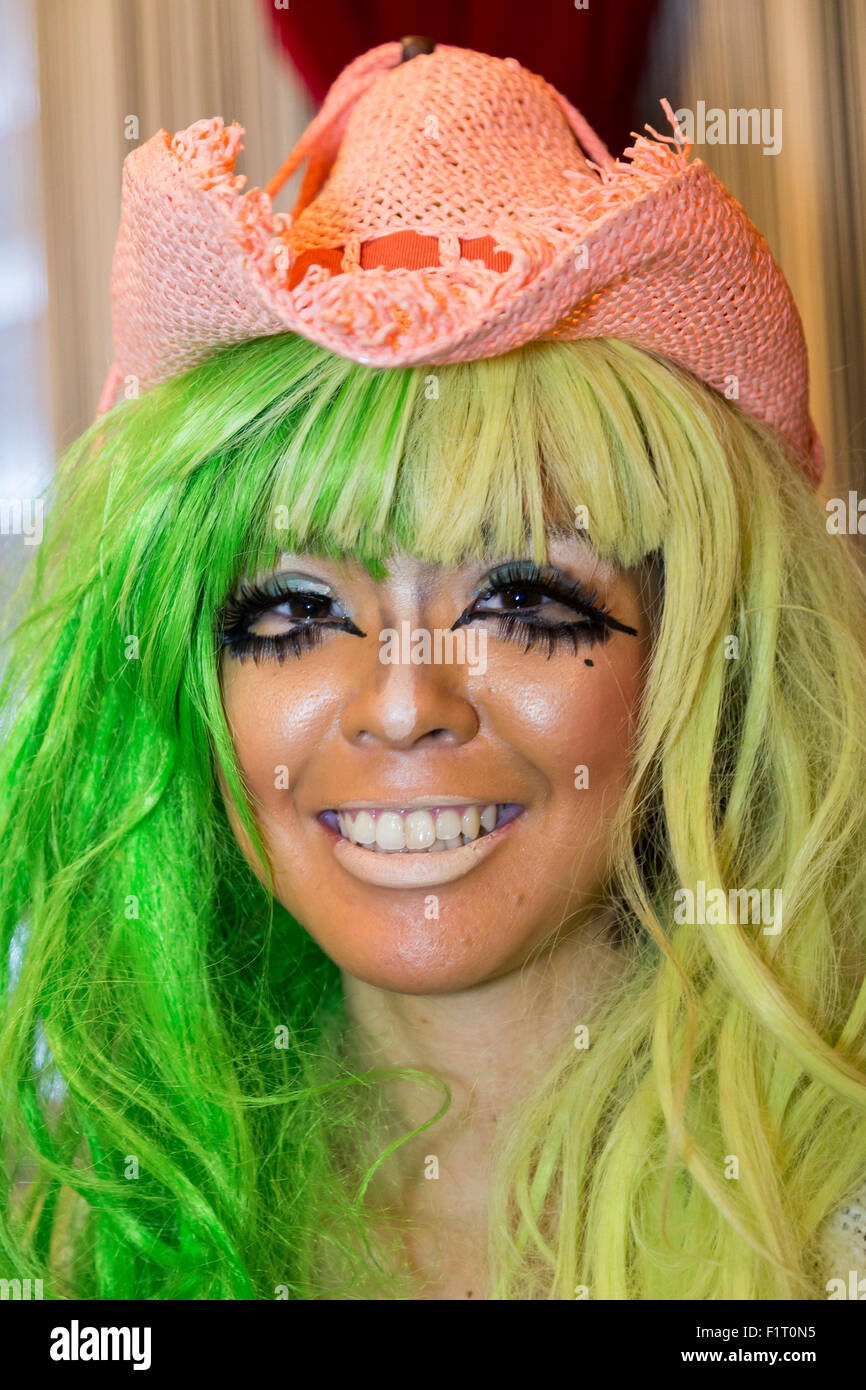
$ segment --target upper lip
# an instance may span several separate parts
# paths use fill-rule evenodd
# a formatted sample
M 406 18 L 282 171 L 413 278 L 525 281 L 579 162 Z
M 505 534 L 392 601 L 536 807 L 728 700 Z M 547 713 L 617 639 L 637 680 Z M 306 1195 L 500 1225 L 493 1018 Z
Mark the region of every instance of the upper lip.
M 360 801 L 343 801 L 322 809 L 341 811 L 363 810 L 367 809 L 388 810 L 427 809 L 450 805 L 473 805 L 510 804 L 506 798 L 466 796 L 443 795 L 439 796 L 402 798 L 403 799 L 388 798 Z

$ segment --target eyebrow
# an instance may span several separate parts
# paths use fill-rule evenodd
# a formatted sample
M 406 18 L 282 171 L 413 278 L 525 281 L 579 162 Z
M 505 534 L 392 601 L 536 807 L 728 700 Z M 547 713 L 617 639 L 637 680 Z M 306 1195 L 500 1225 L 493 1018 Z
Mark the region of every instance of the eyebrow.
M 615 563 L 600 555 L 589 542 L 565 526 L 550 528 L 547 533 L 548 552 L 543 563 L 562 571 L 567 579 L 567 569 L 580 563 L 591 564 L 603 584 L 616 578 L 617 570 Z M 527 544 L 526 553 L 511 550 L 493 551 L 480 557 L 465 555 L 448 565 L 436 560 L 423 560 L 405 551 L 406 558 L 414 560 L 419 564 L 418 581 L 412 585 L 416 593 L 425 596 L 434 583 L 437 572 L 467 569 L 477 583 L 483 575 L 510 561 L 536 562 Z M 255 577 L 260 581 L 268 577 L 295 572 L 303 574 L 309 560 L 332 565 L 341 570 L 354 556 L 336 557 L 309 551 L 298 552 L 282 552 L 274 564 Z M 581 553 L 572 560 L 555 560 L 550 554 L 550 547 L 558 543 L 572 544 L 577 542 Z M 387 577 L 394 577 L 392 568 Z M 398 552 L 397 559 L 405 552 Z

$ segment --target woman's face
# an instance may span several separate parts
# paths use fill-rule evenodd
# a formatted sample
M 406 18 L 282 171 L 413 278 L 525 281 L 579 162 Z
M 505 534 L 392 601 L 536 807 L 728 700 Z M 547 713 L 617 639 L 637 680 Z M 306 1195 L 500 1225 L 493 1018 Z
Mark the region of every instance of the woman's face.
M 226 614 L 221 678 L 227 719 L 272 866 L 276 896 L 342 970 L 372 985 L 405 993 L 455 992 L 517 969 L 551 938 L 576 925 L 605 882 L 611 824 L 626 783 L 650 634 L 638 572 L 617 572 L 577 538 L 552 541 L 546 566 L 508 558 L 445 568 L 398 555 L 378 582 L 357 562 L 340 563 L 309 554 L 285 555 L 279 566 L 236 595 Z M 226 801 L 233 829 L 252 868 L 262 876 L 234 808 Z

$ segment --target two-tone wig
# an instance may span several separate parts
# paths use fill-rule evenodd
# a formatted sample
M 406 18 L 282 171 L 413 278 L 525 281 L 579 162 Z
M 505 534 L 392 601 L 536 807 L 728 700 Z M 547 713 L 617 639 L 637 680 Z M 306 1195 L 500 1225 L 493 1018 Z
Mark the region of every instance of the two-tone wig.
M 369 1134 L 382 1133 L 374 1165 L 383 1172 L 399 1139 L 379 1101 L 382 1076 L 356 1073 L 343 1054 L 340 973 L 251 872 L 228 826 L 216 766 L 239 806 L 246 802 L 219 691 L 219 613 L 240 575 L 294 549 L 361 558 L 377 575 L 396 549 L 447 565 L 490 554 L 544 554 L 547 533 L 582 520 L 597 553 L 625 567 L 651 560 L 664 578 L 630 786 L 617 818 L 611 895 L 626 963 L 623 988 L 590 1019 L 591 1046 L 578 1051 L 570 1038 L 502 1141 L 490 1202 L 493 1298 L 796 1298 L 825 1296 L 818 1231 L 866 1171 L 866 656 L 866 588 L 846 540 L 827 534 L 824 512 L 769 433 L 684 373 L 619 341 L 538 342 L 501 357 L 434 368 L 372 370 L 289 335 L 248 342 L 110 411 L 61 460 L 45 537 L 18 596 L 2 694 L 0 861 L 2 865 L 2 1258 L 10 1272 L 43 1279 L 50 1296 L 112 1298 L 407 1297 L 399 1266 L 371 1236 Z M 676 893 L 697 885 L 782 892 L 783 929 L 677 922 Z M 429 1093 L 431 1133 L 446 1101 L 434 1077 L 406 1074 Z M 252 806 L 245 805 L 245 824 L 261 852 Z

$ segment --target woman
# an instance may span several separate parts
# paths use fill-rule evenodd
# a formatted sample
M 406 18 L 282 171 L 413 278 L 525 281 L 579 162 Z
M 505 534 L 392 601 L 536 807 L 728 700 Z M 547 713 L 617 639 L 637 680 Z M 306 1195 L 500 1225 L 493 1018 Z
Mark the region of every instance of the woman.
M 846 542 L 828 534 L 813 488 L 821 454 L 808 421 L 799 324 L 766 249 L 713 177 L 662 142 L 638 140 L 630 167 L 614 163 L 563 99 L 515 64 L 442 47 L 402 64 L 395 44 L 351 64 L 282 173 L 309 153 L 311 170 L 291 223 L 239 198 L 220 122 L 149 142 L 129 171 L 115 270 L 115 366 L 102 406 L 123 380 L 140 388 L 93 425 L 66 457 L 3 688 L 4 962 L 11 966 L 1 1065 L 11 1183 L 2 1233 L 7 1262 L 57 1296 L 143 1298 L 825 1298 L 865 1262 L 855 1203 L 866 1174 L 864 926 L 864 584 Z M 455 162 L 445 115 L 479 87 L 490 84 L 463 141 L 493 112 L 464 168 L 492 176 L 496 133 L 538 149 L 538 201 L 527 168 L 514 235 L 487 210 L 490 246 L 465 222 L 440 232 L 448 276 L 426 271 L 389 206 L 388 269 L 334 213 L 370 232 L 365 150 L 389 170 L 421 120 L 440 185 Z M 687 214 L 701 227 L 709 198 L 728 219 L 723 255 L 677 243 Z M 195 279 L 193 245 L 205 260 L 197 294 L 141 285 L 154 256 Z M 563 148 L 571 141 L 573 204 L 544 213 Z M 776 311 L 768 329 L 749 308 L 772 271 Z M 724 376 L 737 378 L 739 405 L 724 397 Z

